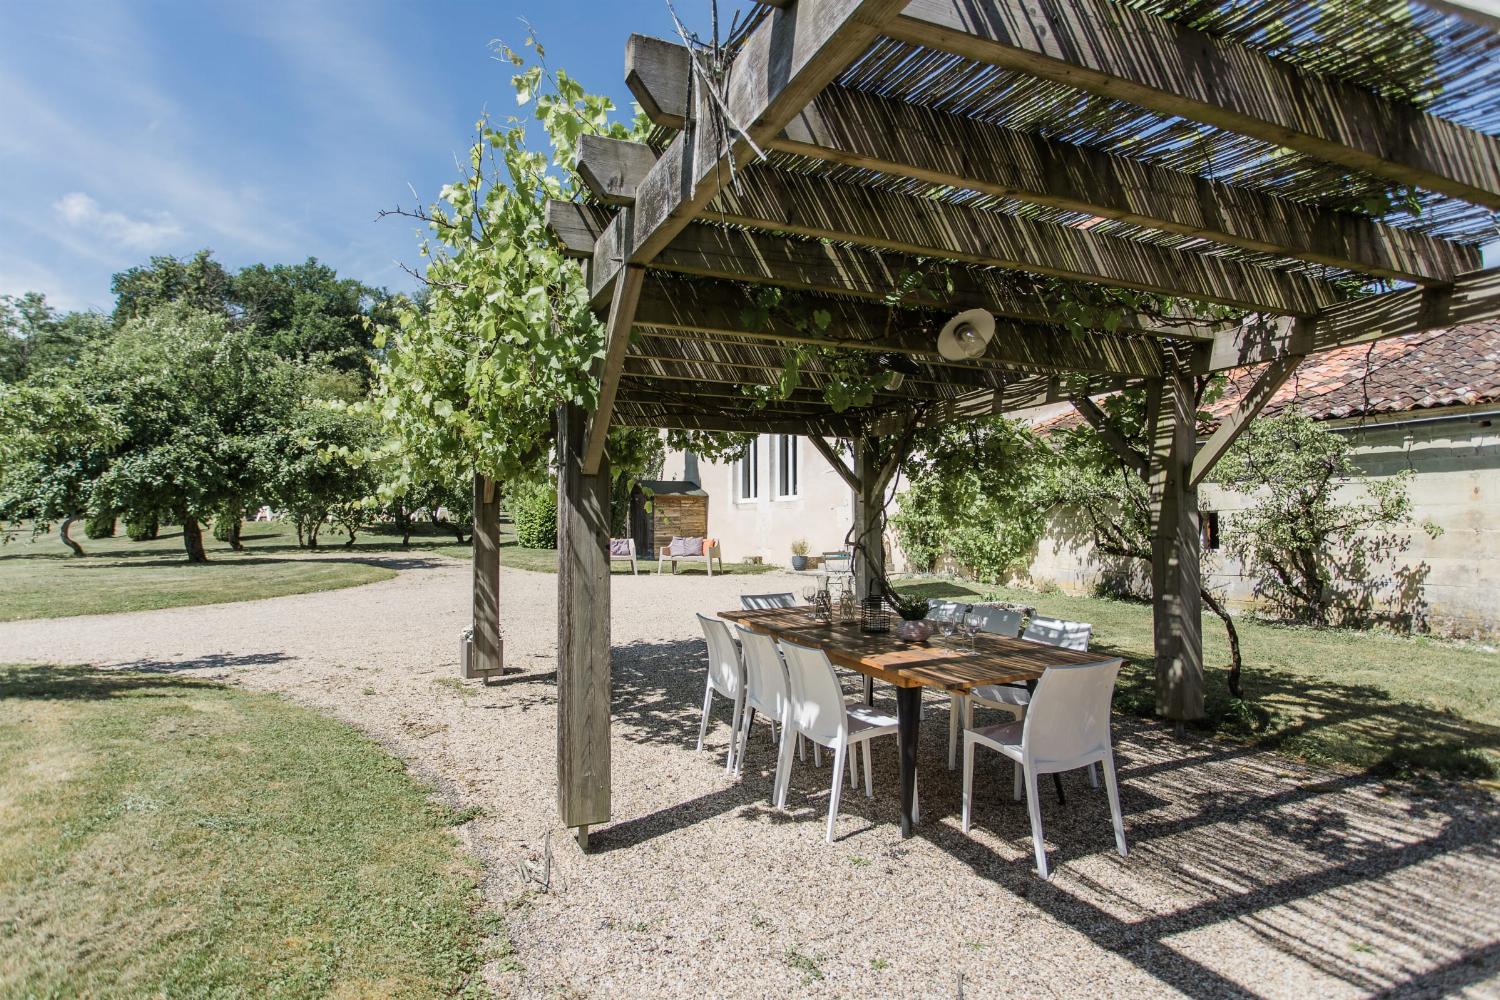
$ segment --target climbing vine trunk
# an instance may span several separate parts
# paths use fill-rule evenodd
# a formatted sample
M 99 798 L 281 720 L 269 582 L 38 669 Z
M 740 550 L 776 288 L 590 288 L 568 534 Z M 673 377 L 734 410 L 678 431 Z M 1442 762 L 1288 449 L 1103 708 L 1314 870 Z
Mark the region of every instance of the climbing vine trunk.
M 187 554 L 188 561 L 192 563 L 203 563 L 207 561 L 206 553 L 203 542 L 201 525 L 194 516 L 180 512 L 179 519 L 182 525 L 184 543 Z

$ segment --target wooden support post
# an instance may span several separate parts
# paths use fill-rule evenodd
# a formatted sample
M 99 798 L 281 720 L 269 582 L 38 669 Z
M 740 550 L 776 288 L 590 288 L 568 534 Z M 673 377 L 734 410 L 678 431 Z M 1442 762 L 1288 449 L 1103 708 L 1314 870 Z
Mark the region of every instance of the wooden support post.
M 557 692 L 558 806 L 562 825 L 576 829 L 604 823 L 610 819 L 611 777 L 610 726 L 611 721 L 609 527 L 610 480 L 607 456 L 602 458 L 596 474 L 583 474 L 586 410 L 566 403 L 557 410 L 558 490 L 559 530 Z M 578 838 L 581 846 L 587 843 L 586 832 Z
M 1148 394 L 1153 404 L 1150 470 L 1153 613 L 1158 715 L 1181 722 L 1205 717 L 1201 618 L 1200 533 L 1197 493 L 1189 478 L 1196 448 L 1196 432 L 1194 380 L 1186 364 L 1173 363 L 1159 390 Z
M 855 576 L 856 596 L 861 602 L 868 597 L 881 595 L 880 582 L 885 575 L 883 537 L 881 516 L 886 482 L 881 476 L 881 460 L 876 439 L 864 435 L 856 439 L 854 449 L 854 475 L 859 484 L 854 496 L 855 539 L 858 545 L 855 557 Z M 866 676 L 864 684 L 864 700 L 867 705 L 873 703 L 873 678 Z
M 465 678 L 487 677 L 503 672 L 503 659 L 499 629 L 499 502 L 493 481 L 476 474 L 473 483 L 473 527 L 472 536 L 473 594 L 472 649 L 466 663 Z

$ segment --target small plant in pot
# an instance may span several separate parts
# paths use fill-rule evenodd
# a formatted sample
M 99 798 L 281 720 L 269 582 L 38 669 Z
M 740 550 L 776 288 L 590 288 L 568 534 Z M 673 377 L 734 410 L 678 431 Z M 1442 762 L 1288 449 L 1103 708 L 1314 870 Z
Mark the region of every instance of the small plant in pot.
M 792 569 L 798 571 L 806 570 L 808 563 L 809 546 L 806 540 L 800 539 L 793 542 L 791 546 L 792 557 L 791 562 Z
M 896 636 L 903 641 L 918 643 L 925 642 L 934 633 L 934 624 L 926 619 L 929 607 L 925 598 L 897 594 L 892 592 L 887 599 L 902 620 L 895 630 Z

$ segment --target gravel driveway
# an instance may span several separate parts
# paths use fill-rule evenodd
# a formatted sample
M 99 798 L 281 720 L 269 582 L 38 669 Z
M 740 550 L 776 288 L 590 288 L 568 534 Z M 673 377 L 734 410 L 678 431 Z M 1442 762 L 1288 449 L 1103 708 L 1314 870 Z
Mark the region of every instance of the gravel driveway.
M 454 683 L 458 635 L 468 616 L 467 567 L 442 558 L 410 556 L 397 579 L 353 589 L 230 605 L 0 624 L 0 662 L 81 662 L 188 672 L 282 693 L 360 726 L 399 753 L 452 804 L 484 810 L 460 831 L 487 866 L 486 898 L 506 919 L 516 954 L 486 971 L 498 994 L 526 996 L 1185 996 L 1204 997 L 1500 996 L 1500 812 L 1489 795 L 1455 786 L 1415 787 L 1307 767 L 1217 741 L 1176 742 L 1153 725 L 1121 719 L 1116 736 L 1130 858 L 1115 855 L 1106 804 L 1080 774 L 1066 776 L 1067 804 L 1044 789 L 1043 814 L 1056 871 L 1050 884 L 1032 875 L 1026 809 L 1009 798 L 1009 771 L 981 757 L 972 837 L 959 830 L 959 782 L 945 770 L 946 715 L 934 701 L 921 735 L 922 817 L 917 836 L 902 842 L 897 828 L 895 741 L 876 741 L 875 798 L 847 791 L 832 847 L 821 840 L 829 771 L 798 767 L 786 813 L 767 807 L 772 747 L 760 732 L 741 782 L 723 773 L 727 710 L 720 711 L 703 754 L 693 750 L 702 693 L 703 647 L 692 612 L 736 606 L 740 593 L 801 589 L 791 576 L 614 578 L 614 824 L 594 831 L 588 857 L 554 824 L 554 576 L 506 570 L 501 584 L 508 664 L 522 670 L 491 686 Z M 534 879 L 550 844 L 550 885 Z

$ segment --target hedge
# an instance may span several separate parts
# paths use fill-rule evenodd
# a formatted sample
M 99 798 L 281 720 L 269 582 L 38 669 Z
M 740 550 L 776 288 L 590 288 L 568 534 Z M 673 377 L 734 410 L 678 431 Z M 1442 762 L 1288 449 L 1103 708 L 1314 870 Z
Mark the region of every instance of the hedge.
M 555 481 L 541 484 L 518 487 L 505 497 L 505 505 L 514 522 L 518 543 L 522 548 L 553 549 L 557 548 L 557 506 Z

